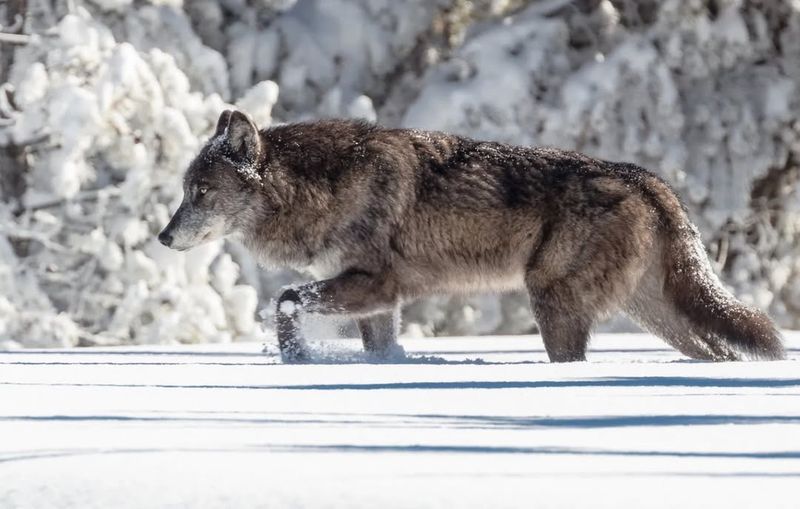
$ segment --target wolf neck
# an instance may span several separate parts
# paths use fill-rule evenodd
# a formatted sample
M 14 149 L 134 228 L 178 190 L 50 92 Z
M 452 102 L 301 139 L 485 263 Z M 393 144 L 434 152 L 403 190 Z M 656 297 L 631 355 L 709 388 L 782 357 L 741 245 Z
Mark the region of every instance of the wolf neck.
M 259 263 L 271 268 L 289 268 L 302 272 L 306 272 L 319 279 L 330 277 L 340 272 L 344 262 L 342 251 L 334 246 L 323 247 L 316 236 L 303 237 L 302 233 L 293 228 L 265 226 L 263 230 L 255 231 L 241 237 L 241 241 L 256 257 Z
M 329 273 L 340 257 L 329 241 L 332 232 L 352 214 L 353 197 L 341 195 L 352 177 L 354 152 L 373 127 L 367 124 L 345 121 L 321 121 L 278 126 L 261 131 L 262 144 L 265 148 L 265 156 L 260 162 L 259 172 L 264 176 L 263 186 L 256 197 L 265 203 L 263 216 L 254 222 L 243 237 L 244 242 L 265 264 L 289 266 L 296 269 L 306 269 L 311 265 L 315 273 Z
M 318 189 L 299 189 L 306 184 L 297 181 L 289 168 L 279 167 L 268 170 L 269 176 L 262 191 L 255 195 L 255 199 L 259 201 L 260 212 L 243 232 L 240 239 L 249 250 L 256 255 L 259 262 L 269 267 L 280 268 L 290 268 L 300 271 L 312 272 L 315 277 L 323 277 L 333 271 L 333 267 L 338 265 L 338 257 L 333 255 L 333 250 L 325 248 L 325 240 L 331 229 L 329 210 L 330 196 L 321 197 L 325 191 Z

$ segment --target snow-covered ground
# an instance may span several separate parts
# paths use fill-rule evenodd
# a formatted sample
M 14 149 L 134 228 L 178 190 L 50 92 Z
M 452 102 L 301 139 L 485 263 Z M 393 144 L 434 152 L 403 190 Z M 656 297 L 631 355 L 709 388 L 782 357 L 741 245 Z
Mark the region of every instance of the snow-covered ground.
M 595 339 L 588 364 L 548 365 L 539 337 L 424 339 L 403 341 L 410 359 L 392 364 L 363 364 L 355 340 L 326 343 L 317 365 L 287 366 L 255 344 L 0 352 L 0 508 L 137 507 L 447 507 L 796 507 L 800 473 L 800 333 L 787 333 L 791 361 L 768 363 L 709 363 L 688 361 L 662 343 L 647 335 L 601 335 Z

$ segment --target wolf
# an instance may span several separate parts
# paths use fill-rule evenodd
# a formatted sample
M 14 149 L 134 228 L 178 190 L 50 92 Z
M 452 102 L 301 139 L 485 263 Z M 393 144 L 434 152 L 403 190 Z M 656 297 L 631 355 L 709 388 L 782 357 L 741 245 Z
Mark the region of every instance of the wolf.
M 738 301 L 715 276 L 698 233 L 680 199 L 662 179 L 634 164 L 601 160 L 572 151 L 517 146 L 436 132 L 385 127 L 361 121 L 325 120 L 280 125 L 260 130 L 245 112 L 225 110 L 220 116 L 214 133 L 190 165 L 183 180 L 183 201 L 157 239 L 167 247 L 182 250 L 226 236 L 238 239 L 262 264 L 307 271 L 315 281 L 285 289 L 276 301 L 276 330 L 282 357 L 287 362 L 306 362 L 310 356 L 298 323 L 303 313 L 346 315 L 356 320 L 366 352 L 381 358 L 396 352 L 400 305 L 430 295 L 526 289 L 551 362 L 584 361 L 591 332 L 597 321 L 619 310 L 687 356 L 704 360 L 781 359 L 785 357 L 780 335 L 767 315 Z

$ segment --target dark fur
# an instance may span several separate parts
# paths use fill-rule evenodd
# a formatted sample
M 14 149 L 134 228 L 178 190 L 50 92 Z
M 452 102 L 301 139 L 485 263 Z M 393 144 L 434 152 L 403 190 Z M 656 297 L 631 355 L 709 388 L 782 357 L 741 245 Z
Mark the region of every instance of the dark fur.
M 432 132 L 385 128 L 362 122 L 332 120 L 279 126 L 258 132 L 243 114 L 225 112 L 215 135 L 186 173 L 185 192 L 191 201 L 200 182 L 212 189 L 205 206 L 183 202 L 183 206 L 225 221 L 224 234 L 235 234 L 264 262 L 301 269 L 308 268 L 321 280 L 286 291 L 278 301 L 278 336 L 286 360 L 303 360 L 307 354 L 297 325 L 299 312 L 346 314 L 357 318 L 366 349 L 383 356 L 395 346 L 397 311 L 402 302 L 433 294 L 526 288 L 551 361 L 583 361 L 591 329 L 599 319 L 620 308 L 690 357 L 717 360 L 738 359 L 741 353 L 775 360 L 784 356 L 780 338 L 766 314 L 743 306 L 726 292 L 713 274 L 686 211 L 670 188 L 658 177 L 634 165 L 602 161 L 578 153 L 545 148 L 526 148 Z M 213 236 L 181 225 L 191 220 L 178 213 L 164 232 L 188 232 L 183 248 Z M 256 175 L 236 168 L 254 168 Z

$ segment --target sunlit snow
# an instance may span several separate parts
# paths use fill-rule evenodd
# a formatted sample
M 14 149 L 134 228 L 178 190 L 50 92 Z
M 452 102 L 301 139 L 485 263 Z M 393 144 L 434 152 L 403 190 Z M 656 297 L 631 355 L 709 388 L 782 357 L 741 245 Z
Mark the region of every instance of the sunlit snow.
M 457 507 L 461 508 L 510 507 L 795 507 L 800 467 L 800 333 L 790 333 L 788 362 L 712 363 L 689 361 L 656 339 L 645 335 L 601 335 L 595 339 L 588 363 L 548 364 L 539 337 L 403 339 L 409 358 L 388 363 L 365 363 L 356 340 L 315 343 L 315 364 L 281 366 L 274 344 L 263 355 L 261 344 L 141 347 L 47 351 L 25 350 L 0 355 L 0 506 L 25 508 L 254 507 Z

